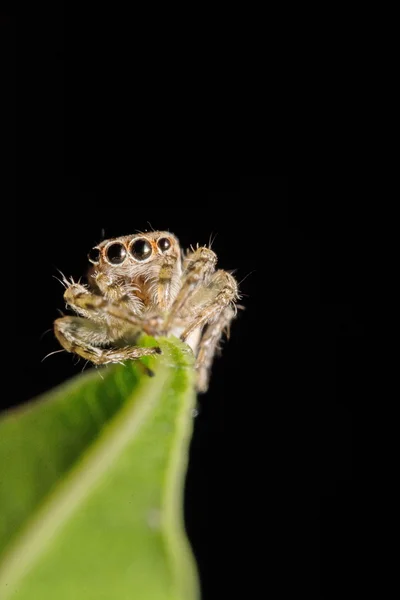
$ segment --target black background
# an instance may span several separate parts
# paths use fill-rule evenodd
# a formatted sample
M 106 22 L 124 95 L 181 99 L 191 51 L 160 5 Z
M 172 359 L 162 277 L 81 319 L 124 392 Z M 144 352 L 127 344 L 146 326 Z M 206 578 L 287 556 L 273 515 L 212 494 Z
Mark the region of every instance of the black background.
M 22 58 L 19 97 L 27 95 L 17 122 L 19 141 L 16 164 L 17 196 L 6 204 L 11 238 L 5 248 L 12 287 L 12 336 L 15 341 L 13 366 L 21 360 L 23 372 L 13 393 L 2 397 L 3 407 L 24 402 L 81 371 L 83 365 L 64 352 L 42 360 L 45 355 L 59 348 L 50 329 L 59 309 L 64 309 L 61 285 L 56 281 L 57 269 L 76 279 L 87 270 L 87 253 L 101 238 L 129 234 L 140 228 L 171 229 L 185 247 L 194 243 L 207 243 L 212 234 L 220 268 L 236 269 L 245 308 L 233 324 L 231 338 L 215 363 L 209 392 L 200 398 L 192 444 L 185 497 L 185 513 L 188 533 L 199 565 L 204 600 L 233 597 L 236 590 L 248 599 L 278 588 L 280 598 L 299 588 L 311 596 L 335 594 L 349 578 L 355 541 L 351 438 L 354 394 L 361 365 L 365 317 L 360 294 L 362 272 L 357 267 L 360 254 L 359 236 L 353 237 L 357 215 L 337 199 L 343 194 L 343 180 L 329 176 L 293 177 L 291 181 L 265 164 L 258 177 L 248 174 L 241 163 L 226 160 L 228 145 L 222 145 L 216 113 L 207 134 L 199 136 L 198 125 L 204 118 L 201 103 L 177 93 L 172 75 L 150 88 L 138 74 L 140 60 L 125 60 L 123 50 L 107 53 L 119 36 L 89 33 L 80 20 L 65 27 L 59 13 L 36 25 L 35 33 L 16 44 Z

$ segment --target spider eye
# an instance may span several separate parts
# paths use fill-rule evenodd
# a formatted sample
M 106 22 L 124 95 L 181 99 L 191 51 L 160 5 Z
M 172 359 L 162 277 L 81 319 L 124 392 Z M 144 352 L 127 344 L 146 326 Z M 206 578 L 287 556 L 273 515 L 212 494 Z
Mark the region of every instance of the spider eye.
M 106 257 L 109 262 L 114 265 L 118 265 L 123 263 L 126 257 L 126 249 L 122 244 L 118 243 L 114 243 L 107 247 L 106 253 Z
M 95 264 L 98 264 L 100 260 L 100 251 L 98 248 L 95 248 L 91 249 L 88 255 L 88 257 L 89 261 Z
M 167 238 L 160 238 L 158 241 L 158 246 L 163 253 L 171 247 L 171 243 L 169 239 Z
M 141 261 L 146 259 L 150 256 L 152 252 L 152 248 L 150 244 L 147 240 L 143 239 L 138 239 L 131 245 L 130 251 L 133 257 L 137 260 Z

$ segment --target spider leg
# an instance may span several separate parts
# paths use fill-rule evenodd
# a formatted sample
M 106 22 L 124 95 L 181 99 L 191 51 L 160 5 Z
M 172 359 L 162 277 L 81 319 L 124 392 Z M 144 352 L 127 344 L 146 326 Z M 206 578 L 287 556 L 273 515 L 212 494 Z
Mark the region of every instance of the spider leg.
M 196 329 L 203 326 L 217 318 L 230 304 L 234 303 L 239 298 L 237 282 L 231 274 L 225 271 L 219 270 L 213 274 L 207 286 L 199 289 L 196 295 L 191 298 L 191 321 L 184 331 L 181 336 L 181 340 L 185 341 L 192 332 Z
M 218 347 L 218 343 L 222 336 L 224 330 L 229 330 L 229 325 L 235 314 L 234 310 L 229 306 L 222 311 L 216 320 L 209 323 L 206 328 L 200 342 L 196 360 L 197 382 L 197 391 L 203 393 L 207 391 L 212 363 L 215 354 Z
M 96 364 L 115 363 L 130 359 L 131 360 L 141 358 L 140 357 L 162 353 L 159 347 L 146 348 L 134 346 L 127 346 L 119 348 L 106 348 L 98 347 L 102 344 L 109 342 L 109 332 L 106 324 L 97 322 L 81 317 L 66 316 L 55 321 L 54 326 L 55 335 L 59 342 L 65 350 L 76 354 Z
M 122 336 L 126 331 L 135 328 L 139 331 L 143 331 L 150 335 L 154 334 L 154 326 L 151 320 L 147 321 L 139 316 L 134 314 L 128 307 L 123 305 L 123 299 L 121 299 L 121 306 L 116 304 L 104 297 L 93 293 L 81 284 L 72 284 L 66 290 L 64 294 L 64 298 L 67 304 L 80 315 L 96 322 L 103 323 L 105 322 L 108 326 L 108 335 L 115 339 Z
M 180 290 L 173 303 L 164 328 L 168 329 L 170 325 L 185 305 L 187 305 L 193 295 L 200 286 L 208 281 L 215 270 L 215 266 L 217 259 L 216 254 L 207 247 L 202 247 L 188 254 L 185 260 L 184 265 L 183 283 Z

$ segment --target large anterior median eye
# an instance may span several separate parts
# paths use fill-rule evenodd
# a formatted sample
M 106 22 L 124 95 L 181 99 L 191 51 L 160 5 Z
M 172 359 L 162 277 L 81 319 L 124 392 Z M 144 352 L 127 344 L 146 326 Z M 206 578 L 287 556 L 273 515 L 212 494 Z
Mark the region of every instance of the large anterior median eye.
M 145 239 L 139 239 L 134 241 L 131 246 L 130 251 L 133 257 L 134 258 L 139 261 L 142 261 L 146 259 L 150 256 L 152 252 L 152 248 L 149 242 Z
M 100 260 L 100 251 L 98 248 L 94 248 L 89 252 L 88 257 L 89 261 L 93 263 L 94 264 L 98 264 Z
M 116 265 L 122 264 L 124 262 L 127 253 L 125 248 L 122 244 L 118 243 L 114 243 L 109 245 L 106 250 L 106 257 L 109 263 Z

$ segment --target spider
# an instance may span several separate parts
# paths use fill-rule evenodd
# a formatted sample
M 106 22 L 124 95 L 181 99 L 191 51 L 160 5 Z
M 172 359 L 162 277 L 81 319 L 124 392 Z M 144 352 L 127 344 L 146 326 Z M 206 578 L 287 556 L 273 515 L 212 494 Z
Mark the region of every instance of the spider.
M 188 343 L 196 356 L 197 392 L 204 392 L 208 389 L 211 366 L 220 340 L 225 331 L 229 334 L 229 326 L 237 311 L 237 301 L 239 297 L 238 284 L 232 274 L 223 270 L 216 270 L 217 256 L 209 247 L 204 246 L 182 252 L 177 238 L 173 234 L 163 231 L 152 231 L 105 240 L 94 247 L 87 256 L 90 262 L 87 285 L 64 279 L 66 304 L 80 316 L 63 316 L 54 322 L 54 333 L 63 348 L 97 365 L 140 359 L 145 356 L 162 352 L 159 347 L 141 347 L 137 345 L 138 337 L 144 332 L 155 337 L 173 335 Z

